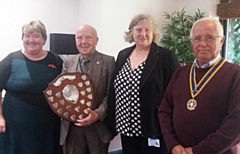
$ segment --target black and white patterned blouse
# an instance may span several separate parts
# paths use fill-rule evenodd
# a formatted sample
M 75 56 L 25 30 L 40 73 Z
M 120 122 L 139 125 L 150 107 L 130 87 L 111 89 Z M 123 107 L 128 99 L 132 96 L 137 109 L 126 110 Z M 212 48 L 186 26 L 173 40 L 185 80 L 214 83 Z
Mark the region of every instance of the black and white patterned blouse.
M 130 137 L 135 136 L 139 136 L 143 133 L 141 131 L 140 110 L 140 102 L 139 93 L 140 81 L 143 68 L 144 70 L 145 61 L 139 65 L 136 69 L 132 70 L 131 69 L 130 59 L 128 58 L 122 68 L 119 72 L 114 81 L 114 86 L 116 97 L 116 131 L 120 133 Z

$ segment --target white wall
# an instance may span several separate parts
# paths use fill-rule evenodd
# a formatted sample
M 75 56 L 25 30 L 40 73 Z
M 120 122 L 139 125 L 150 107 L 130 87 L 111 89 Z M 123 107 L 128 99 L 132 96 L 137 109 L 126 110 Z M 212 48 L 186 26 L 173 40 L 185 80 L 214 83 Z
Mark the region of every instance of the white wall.
M 0 36 L 0 60 L 4 58 L 9 52 L 15 51 L 22 48 L 21 33 L 21 29 L 23 24 L 27 23 L 32 20 L 41 20 L 45 25 L 47 30 L 48 36 L 50 32 L 71 33 L 75 33 L 76 28 L 79 24 L 78 20 L 79 16 L 79 0 L 0 0 L 0 17 L 1 21 L 0 28 L 1 35 Z M 45 49 L 49 49 L 49 39 L 48 39 L 45 46 Z
M 179 0 L 178 3 L 175 3 L 175 10 L 181 10 L 184 6 L 187 14 L 191 14 L 193 15 L 198 8 L 202 11 L 200 12 L 205 12 L 205 15 L 208 16 L 212 17 L 216 17 L 216 12 L 217 0 L 193 0 L 195 1 L 191 0 Z
M 163 14 L 162 10 L 173 3 L 170 1 L 171 2 L 166 1 L 165 3 L 162 3 L 161 0 L 130 0 L 132 1 L 126 0 L 117 1 L 115 0 L 110 1 L 108 0 L 102 0 L 103 4 L 102 5 L 102 31 L 103 35 L 101 36 L 103 41 L 102 47 L 103 51 L 111 53 L 113 55 L 117 55 L 118 51 L 123 48 L 130 45 L 123 40 L 124 32 L 128 30 L 128 27 L 131 20 L 136 14 L 143 13 L 151 14 L 156 21 L 160 26 Z
M 188 13 L 194 13 L 198 7 L 209 16 L 216 16 L 216 8 L 217 0 L 180 0 L 176 1 L 156 0 L 123 0 L 119 1 L 115 0 L 60 0 L 43 0 L 39 1 L 33 0 L 0 0 L 1 3 L 0 8 L 0 17 L 1 21 L 0 28 L 1 33 L 0 38 L 1 43 L 0 48 L 0 60 L 10 52 L 20 49 L 22 47 L 21 36 L 21 26 L 31 20 L 42 20 L 46 26 L 48 34 L 53 32 L 66 33 L 74 33 L 79 26 L 84 23 L 88 23 L 94 26 L 98 30 L 99 38 L 99 42 L 97 48 L 101 51 L 116 56 L 119 50 L 129 45 L 128 43 L 124 42 L 123 36 L 128 27 L 129 23 L 133 16 L 139 13 L 148 13 L 153 16 L 158 24 L 160 30 L 164 25 L 163 14 L 165 12 L 171 12 L 175 10 L 181 10 L 184 6 Z M 45 44 L 45 49 L 49 49 L 49 38 Z
M 91 25 L 96 28 L 99 37 L 99 41 L 97 47 L 99 50 L 102 49 L 102 30 L 102 25 L 101 27 L 103 21 L 102 20 L 102 12 L 101 14 L 102 8 L 102 1 L 100 0 L 79 0 L 79 26 L 86 23 Z
M 119 50 L 130 45 L 124 41 L 123 36 L 128 27 L 130 21 L 137 13 L 147 13 L 152 15 L 161 29 L 164 23 L 163 15 L 165 11 L 170 13 L 176 10 L 181 10 L 184 6 L 187 13 L 191 14 L 195 12 L 198 8 L 208 16 L 216 17 L 216 8 L 217 0 L 177 0 L 173 1 L 169 0 L 37 0 L 0 0 L 0 17 L 1 21 L 0 28 L 0 60 L 8 54 L 8 53 L 22 48 L 21 35 L 21 29 L 22 25 L 31 20 L 41 20 L 46 26 L 48 34 L 53 32 L 66 33 L 75 33 L 76 29 L 82 24 L 87 23 L 92 25 L 97 29 L 99 37 L 98 50 L 108 54 L 116 56 Z M 118 136 L 110 145 L 110 150 L 118 149 L 121 147 Z M 49 41 L 48 39 L 44 48 L 49 49 Z
M 110 0 L 79 0 L 80 2 L 79 12 L 80 16 L 79 18 L 81 24 L 86 23 L 92 24 L 97 30 L 99 35 L 99 42 L 97 47 L 99 51 L 100 51 L 116 56 L 119 50 L 125 47 L 131 45 L 124 41 L 123 37 L 125 32 L 128 28 L 129 23 L 134 16 L 139 13 L 147 13 L 153 16 L 156 21 L 161 31 L 164 23 L 164 19 L 163 15 L 165 11 L 170 13 L 177 10 L 181 10 L 184 6 L 187 14 L 193 14 L 198 8 L 208 16 L 216 16 L 216 8 L 217 0 L 194 0 L 196 1 L 188 0 L 169 1 L 163 0 L 123 0 L 119 1 L 115 0 L 108 1 Z

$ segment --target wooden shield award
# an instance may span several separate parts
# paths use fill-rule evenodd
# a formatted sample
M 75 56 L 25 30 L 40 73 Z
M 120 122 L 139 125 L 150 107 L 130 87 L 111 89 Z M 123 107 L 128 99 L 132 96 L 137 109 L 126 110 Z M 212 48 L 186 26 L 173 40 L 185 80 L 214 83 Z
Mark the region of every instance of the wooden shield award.
M 85 118 L 88 114 L 88 112 L 87 108 L 91 108 L 94 100 L 94 92 L 93 87 L 88 74 L 83 74 L 79 72 L 69 72 L 67 73 L 63 73 L 59 75 L 49 84 L 47 89 L 43 92 L 51 108 L 56 114 L 62 118 L 71 122 L 76 122 L 77 118 L 81 119 Z

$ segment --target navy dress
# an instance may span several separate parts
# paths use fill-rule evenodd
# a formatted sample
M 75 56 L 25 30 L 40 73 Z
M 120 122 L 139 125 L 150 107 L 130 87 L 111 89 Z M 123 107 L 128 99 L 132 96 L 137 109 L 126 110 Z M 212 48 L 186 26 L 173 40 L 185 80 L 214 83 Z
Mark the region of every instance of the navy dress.
M 62 67 L 62 59 L 50 52 L 48 54 L 44 59 L 37 61 L 32 61 L 25 57 L 21 51 L 18 51 L 11 53 L 4 59 L 0 63 L 0 90 L 5 90 L 6 94 L 2 103 L 3 115 L 6 121 L 6 133 L 0 133 L 0 154 L 61 154 L 61 148 L 59 144 L 60 128 L 60 118 L 56 115 L 53 112 L 48 105 L 43 93 L 49 84 L 57 75 L 61 73 Z

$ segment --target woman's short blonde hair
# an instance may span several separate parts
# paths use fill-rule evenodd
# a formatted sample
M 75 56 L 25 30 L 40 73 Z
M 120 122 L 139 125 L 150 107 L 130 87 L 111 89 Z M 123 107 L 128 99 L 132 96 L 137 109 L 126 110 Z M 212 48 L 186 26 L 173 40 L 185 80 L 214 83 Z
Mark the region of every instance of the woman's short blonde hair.
M 147 14 L 139 14 L 135 16 L 131 21 L 127 32 L 125 32 L 125 36 L 124 37 L 125 41 L 130 43 L 134 42 L 133 37 L 133 32 L 132 34 L 134 26 L 136 26 L 140 21 L 145 20 L 149 21 L 152 25 L 153 37 L 153 41 L 157 43 L 158 42 L 160 37 L 158 36 L 160 36 L 158 30 L 157 25 L 151 16 Z
M 45 41 L 46 41 L 47 37 L 46 29 L 44 24 L 39 20 L 35 20 L 37 21 L 31 21 L 28 23 L 24 25 L 23 24 L 22 31 L 22 40 L 24 35 L 24 34 L 28 33 L 39 32 L 41 34 Z

